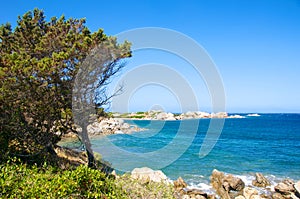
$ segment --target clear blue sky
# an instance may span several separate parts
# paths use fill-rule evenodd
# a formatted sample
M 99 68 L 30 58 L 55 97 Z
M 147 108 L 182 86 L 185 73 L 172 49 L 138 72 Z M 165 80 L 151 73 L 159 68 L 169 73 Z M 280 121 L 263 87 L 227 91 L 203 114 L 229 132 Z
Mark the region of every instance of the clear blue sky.
M 216 64 L 223 80 L 226 93 L 227 112 L 300 112 L 300 0 L 188 0 L 184 1 L 170 0 L 149 0 L 141 1 L 133 0 L 103 1 L 97 0 L 73 1 L 67 0 L 39 1 L 35 0 L 21 1 L 12 0 L 1 2 L 0 23 L 11 22 L 13 26 L 18 16 L 36 7 L 44 10 L 47 17 L 64 15 L 68 17 L 80 18 L 85 17 L 87 21 L 87 26 L 93 31 L 102 27 L 107 35 L 114 35 L 131 28 L 152 27 L 160 27 L 172 29 L 187 35 L 195 40 L 206 49 Z M 147 109 L 151 105 L 157 104 L 169 111 L 178 111 L 174 96 L 166 94 L 166 90 L 152 85 L 137 92 L 131 99 L 130 110 Z M 168 61 L 171 57 L 162 53 L 158 55 L 153 52 L 149 52 L 146 60 L 147 52 L 141 53 L 137 52 L 128 63 L 128 69 L 124 69 L 123 73 L 135 67 L 137 63 L 142 64 L 142 59 L 146 63 L 153 62 L 167 64 L 175 69 L 182 70 L 181 61 Z M 209 101 L 201 91 L 193 81 L 193 77 L 189 78 L 189 70 L 185 73 L 198 97 L 200 109 L 209 109 Z

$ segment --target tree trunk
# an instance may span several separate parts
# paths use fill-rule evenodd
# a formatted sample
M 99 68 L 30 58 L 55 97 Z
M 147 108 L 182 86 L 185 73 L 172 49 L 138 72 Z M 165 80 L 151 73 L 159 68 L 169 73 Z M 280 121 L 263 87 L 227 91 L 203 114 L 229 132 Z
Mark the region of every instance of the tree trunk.
M 96 167 L 96 161 L 93 153 L 92 153 L 88 150 L 86 150 L 88 158 L 88 167 L 95 169 Z
M 48 144 L 46 148 L 47 152 L 50 154 L 54 156 L 57 156 L 57 153 L 55 152 L 53 144 Z
M 83 125 L 82 130 L 82 140 L 86 150 L 88 158 L 88 167 L 92 168 L 96 168 L 96 161 L 92 150 L 90 141 L 87 130 L 87 125 L 85 125 L 87 124 Z

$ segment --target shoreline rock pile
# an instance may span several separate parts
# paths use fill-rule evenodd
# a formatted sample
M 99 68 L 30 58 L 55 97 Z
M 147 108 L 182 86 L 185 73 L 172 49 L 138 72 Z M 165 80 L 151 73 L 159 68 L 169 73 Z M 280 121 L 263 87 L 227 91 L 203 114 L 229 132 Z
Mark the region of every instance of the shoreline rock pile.
M 242 179 L 231 174 L 226 174 L 217 170 L 213 170 L 212 174 L 210 178 L 212 187 L 215 191 L 215 194 L 209 194 L 200 189 L 189 188 L 188 184 L 180 177 L 173 182 L 174 192 L 174 198 L 179 199 L 214 199 L 218 198 L 223 199 L 300 199 L 300 181 L 296 182 L 296 183 L 289 179 L 286 179 L 279 183 L 272 189 L 270 181 L 260 173 L 255 173 L 255 180 L 252 181 L 252 185 L 245 185 Z M 161 170 L 155 171 L 149 168 L 145 167 L 143 168 L 138 168 L 134 169 L 131 173 L 131 178 L 143 181 L 143 184 L 147 184 L 151 181 L 160 183 L 171 184 Z
M 124 121 L 123 119 L 119 118 L 94 118 L 92 122 L 87 126 L 87 129 L 89 136 L 95 137 L 96 136 L 102 136 L 114 134 L 130 134 L 134 132 L 137 132 L 147 130 L 143 128 L 140 128 L 136 125 L 129 124 L 125 122 Z M 64 138 L 71 139 L 77 138 L 77 135 L 71 132 L 65 135 L 64 134 Z M 81 128 L 77 126 L 77 131 L 81 133 Z
M 125 123 L 123 119 L 117 118 L 101 118 L 88 125 L 88 131 L 89 135 L 94 136 L 101 135 L 120 134 L 128 134 L 144 130 L 140 128 L 135 125 L 131 125 L 127 123 Z

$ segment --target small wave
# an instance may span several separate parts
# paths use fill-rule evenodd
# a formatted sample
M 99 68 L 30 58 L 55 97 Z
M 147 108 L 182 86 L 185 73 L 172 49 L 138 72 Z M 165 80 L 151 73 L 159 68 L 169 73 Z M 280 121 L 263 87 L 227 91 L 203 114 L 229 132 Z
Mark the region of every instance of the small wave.
M 256 113 L 254 114 L 249 114 L 246 116 L 251 117 L 259 117 L 260 115 Z
M 208 194 L 215 194 L 215 191 L 210 184 L 206 183 L 200 183 L 196 184 L 192 183 L 193 184 L 189 184 L 187 188 L 190 189 L 197 189 L 202 191 Z

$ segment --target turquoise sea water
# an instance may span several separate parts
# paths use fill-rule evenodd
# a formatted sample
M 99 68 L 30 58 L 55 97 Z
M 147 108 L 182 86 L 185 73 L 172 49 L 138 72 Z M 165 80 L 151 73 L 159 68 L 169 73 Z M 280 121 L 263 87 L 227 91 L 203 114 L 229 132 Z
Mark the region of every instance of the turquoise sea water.
M 208 155 L 202 158 L 199 157 L 199 150 L 202 144 L 211 119 L 190 120 L 186 120 L 185 128 L 179 136 L 177 131 L 182 121 L 146 121 L 142 120 L 130 121 L 126 121 L 141 127 L 149 129 L 148 130 L 130 135 L 112 135 L 105 139 L 101 138 L 91 140 L 94 150 L 102 154 L 104 159 L 108 160 L 113 166 L 126 165 L 123 168 L 128 171 L 136 167 L 159 165 L 157 169 L 161 169 L 172 181 L 181 176 L 191 185 L 201 187 L 205 186 L 209 184 L 209 177 L 213 169 L 217 169 L 229 173 L 241 176 L 245 180 L 251 180 L 254 173 L 259 171 L 275 181 L 286 177 L 296 180 L 300 180 L 300 114 L 262 114 L 258 117 L 247 117 L 240 119 L 226 119 L 224 125 L 222 132 L 213 149 Z M 189 146 L 175 161 L 164 167 L 160 168 L 162 162 L 169 157 L 173 158 L 171 154 L 182 150 L 183 145 Z M 152 155 L 151 158 L 143 158 L 143 153 L 148 155 L 154 152 L 158 153 L 165 147 L 173 144 L 173 139 L 181 140 L 166 153 L 160 156 Z M 111 150 L 110 146 L 117 148 L 130 154 L 139 154 L 128 157 L 122 155 L 118 155 L 118 151 Z M 200 123 L 198 129 L 194 132 L 193 125 Z

